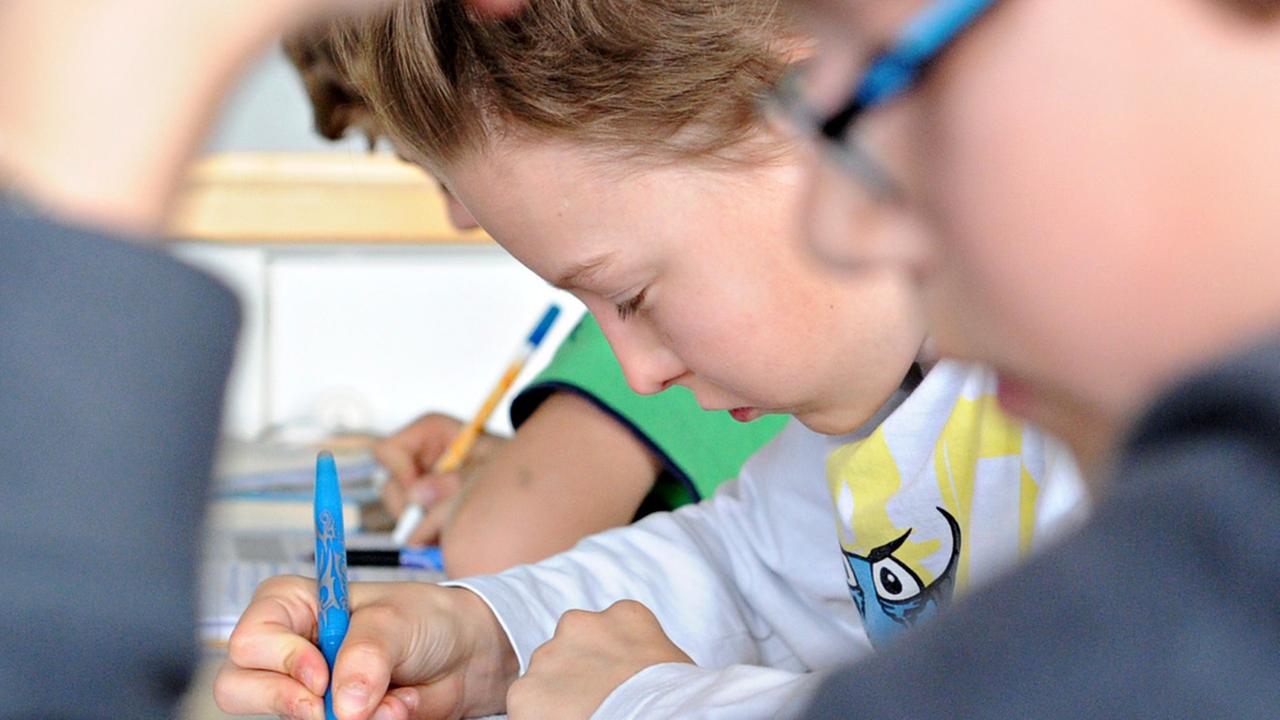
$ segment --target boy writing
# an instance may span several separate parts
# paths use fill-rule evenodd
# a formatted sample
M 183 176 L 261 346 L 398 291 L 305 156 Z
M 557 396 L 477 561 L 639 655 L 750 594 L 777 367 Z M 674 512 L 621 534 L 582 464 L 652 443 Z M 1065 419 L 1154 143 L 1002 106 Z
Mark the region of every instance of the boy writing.
M 790 36 L 771 2 L 641 2 L 545 2 L 500 25 L 479 21 L 455 3 L 403 2 L 381 21 L 352 26 L 339 36 L 348 71 L 402 151 L 429 169 L 500 243 L 535 271 L 580 296 L 599 321 L 632 387 L 644 393 L 683 384 L 706 409 L 728 410 L 739 421 L 782 412 L 798 420 L 746 465 L 740 479 L 709 501 L 597 536 L 550 560 L 446 588 L 416 585 L 354 587 L 352 629 L 334 670 L 335 704 L 341 717 L 448 717 L 506 710 L 518 717 L 794 714 L 817 679 L 811 671 L 867 653 L 1042 542 L 1079 502 L 1070 464 L 1037 434 L 998 413 L 986 371 L 948 363 L 916 372 L 925 333 L 903 275 L 875 270 L 842 279 L 815 267 L 794 232 L 801 178 L 811 152 L 757 121 L 755 105 L 783 67 L 782 40 Z M 315 623 L 312 582 L 285 577 L 265 584 L 235 633 L 215 694 L 225 710 L 315 716 L 328 671 L 308 637 Z
M 514 397 L 510 416 L 516 433 L 510 440 L 483 434 L 462 473 L 433 474 L 429 471 L 463 423 L 433 412 L 422 416 L 374 446 L 374 455 L 391 476 L 383 492 L 384 506 L 397 517 L 411 498 L 429 510 L 409 540 L 411 544 L 439 543 L 451 578 L 488 573 L 539 560 L 568 548 L 587 535 L 627 523 L 651 511 L 667 510 L 711 496 L 718 485 L 736 475 L 746 458 L 779 432 L 787 419 L 774 415 L 749 424 L 739 424 L 726 415 L 702 412 L 686 389 L 674 387 L 654 396 L 641 396 L 631 391 L 598 325 L 588 314 L 565 339 L 546 368 Z M 316 131 L 334 141 L 355 128 L 374 141 L 381 135 L 375 116 L 340 72 L 330 39 L 322 32 L 302 32 L 286 38 L 284 48 L 301 75 L 313 106 Z M 476 222 L 458 201 L 444 191 L 450 222 L 459 227 L 476 227 Z

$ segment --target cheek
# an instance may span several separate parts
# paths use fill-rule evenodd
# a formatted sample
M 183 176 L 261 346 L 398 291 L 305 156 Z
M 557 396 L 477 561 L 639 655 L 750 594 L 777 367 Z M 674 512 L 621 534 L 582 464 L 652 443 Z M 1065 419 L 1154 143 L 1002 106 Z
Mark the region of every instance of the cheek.
M 1116 197 L 1123 197 L 1123 190 L 1086 179 L 1078 170 L 1078 158 L 1069 156 L 1058 139 L 1056 122 L 1000 133 L 962 123 L 942 129 L 943 144 L 935 154 L 926 201 L 937 241 L 936 258 L 926 279 L 926 296 L 940 345 L 980 360 L 1013 364 L 1020 372 L 1044 372 L 1046 359 L 1073 355 L 1090 343 L 1088 327 L 1071 327 L 1105 309 L 1099 303 L 1115 280 L 1109 268 L 1118 266 L 1105 248 L 1089 247 L 1099 238 L 1115 235 L 1110 225 Z
M 813 361 L 808 337 L 796 330 L 808 324 L 795 322 L 797 317 L 813 317 L 815 309 L 803 283 L 796 283 L 797 272 L 780 258 L 770 272 L 757 266 L 758 256 L 748 254 L 735 258 L 726 256 L 716 263 L 714 277 L 674 277 L 662 291 L 649 318 L 665 344 L 697 378 L 755 402 L 773 403 L 798 375 L 795 367 Z
M 1152 216 L 1143 200 L 1151 181 L 1141 130 L 1117 88 L 1108 86 L 1102 69 L 1072 65 L 1059 51 L 1022 45 L 999 57 L 979 58 L 949 78 L 944 90 L 930 88 L 918 138 L 922 201 L 938 239 L 935 265 L 926 282 L 931 319 L 942 348 L 1069 386 L 1085 386 L 1118 338 L 1113 321 L 1133 287 L 1115 268 L 1143 265 L 1128 238 L 1152 232 Z
M 763 349 L 756 340 L 763 328 L 769 327 L 769 319 L 759 314 L 760 296 L 765 289 L 755 284 L 725 280 L 741 275 L 740 270 L 729 263 L 720 264 L 720 277 L 691 283 L 672 282 L 649 317 L 667 347 L 680 358 L 693 374 L 722 385 L 731 386 L 753 363 L 748 359 Z

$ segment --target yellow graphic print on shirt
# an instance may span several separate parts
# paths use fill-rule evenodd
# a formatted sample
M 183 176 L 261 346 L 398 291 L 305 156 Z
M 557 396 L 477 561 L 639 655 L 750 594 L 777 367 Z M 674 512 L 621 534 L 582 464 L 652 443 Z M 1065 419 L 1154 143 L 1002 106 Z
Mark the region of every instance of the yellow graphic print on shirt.
M 902 629 L 936 613 L 957 589 L 963 592 L 971 582 L 971 566 L 977 554 L 984 563 L 1020 556 L 1030 549 L 1039 486 L 1022 458 L 1023 426 L 999 410 L 994 395 L 986 394 L 974 399 L 959 396 L 938 432 L 923 432 L 918 418 L 909 428 L 892 417 L 867 438 L 835 450 L 828 460 L 828 484 L 836 507 L 848 585 L 872 643 L 881 644 Z

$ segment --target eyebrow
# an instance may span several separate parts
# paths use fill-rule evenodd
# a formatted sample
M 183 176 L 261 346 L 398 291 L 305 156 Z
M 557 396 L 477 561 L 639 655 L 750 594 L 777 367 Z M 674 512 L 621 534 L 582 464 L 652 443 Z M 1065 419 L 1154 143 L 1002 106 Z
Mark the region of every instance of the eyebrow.
M 559 289 L 566 290 L 576 287 L 582 287 L 584 282 L 597 274 L 613 260 L 615 253 L 605 253 L 571 265 L 552 281 L 552 285 Z

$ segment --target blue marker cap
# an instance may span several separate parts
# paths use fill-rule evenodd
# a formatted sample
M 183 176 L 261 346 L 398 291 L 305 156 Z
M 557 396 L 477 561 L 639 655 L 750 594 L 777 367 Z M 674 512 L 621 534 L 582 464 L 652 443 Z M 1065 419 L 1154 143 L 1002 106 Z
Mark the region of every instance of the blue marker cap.
M 531 347 L 536 348 L 545 337 L 554 323 L 560 313 L 560 309 L 558 305 L 552 304 L 547 310 L 533 331 L 528 338 L 527 342 Z
M 404 548 L 399 551 L 399 561 L 401 567 L 410 567 L 443 572 L 443 556 L 439 546 L 427 546 L 419 548 Z

